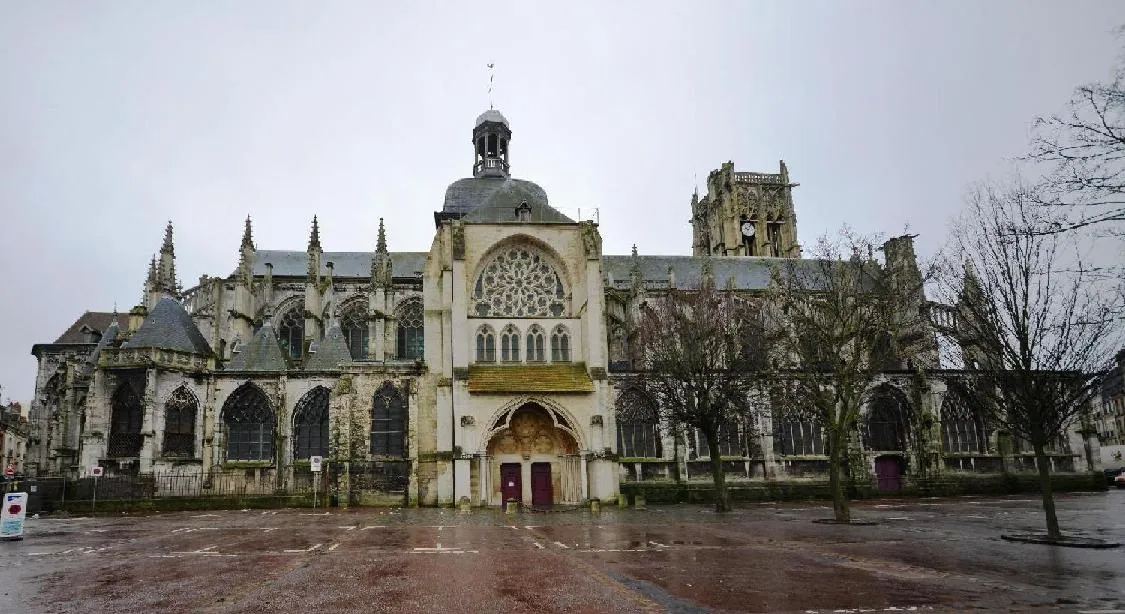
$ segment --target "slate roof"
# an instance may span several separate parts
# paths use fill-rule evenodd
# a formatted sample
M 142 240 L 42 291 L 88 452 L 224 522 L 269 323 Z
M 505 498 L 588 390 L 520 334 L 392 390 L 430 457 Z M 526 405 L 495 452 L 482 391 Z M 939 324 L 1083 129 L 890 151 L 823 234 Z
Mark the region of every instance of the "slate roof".
M 209 344 L 196 326 L 187 312 L 179 302 L 169 297 L 163 297 L 149 313 L 140 327 L 128 342 L 128 348 L 151 348 L 164 349 L 203 355 L 211 355 L 212 351 Z
M 797 260 L 762 257 L 722 256 L 711 258 L 716 288 L 724 289 L 730 287 L 741 290 L 763 290 L 769 287 L 772 267 L 781 266 L 783 272 L 791 265 L 802 267 L 812 276 L 819 273 L 817 260 Z M 700 287 L 702 279 L 702 267 L 704 258 L 692 256 L 638 256 L 641 273 L 647 287 L 668 287 L 670 267 L 674 272 L 677 287 L 684 288 Z M 606 277 L 606 286 L 625 289 L 630 287 L 633 257 L 628 255 L 620 256 L 608 255 L 603 257 L 603 273 Z M 608 280 L 612 274 L 612 285 Z
M 102 334 L 101 338 L 88 359 L 88 363 L 96 364 L 103 348 L 108 346 L 113 347 L 115 343 L 120 335 L 120 327 L 116 321 L 112 321 Z
M 259 250 L 256 257 L 253 274 L 259 276 L 266 274 L 266 263 L 273 264 L 273 276 L 306 276 L 308 268 L 308 254 L 304 251 L 274 250 Z M 326 262 L 333 262 L 333 278 L 369 278 L 371 274 L 371 263 L 375 252 L 324 252 L 321 258 L 323 275 L 327 273 Z M 394 277 L 412 277 L 423 271 L 428 252 L 390 252 Z
M 494 109 L 489 109 L 478 116 L 475 122 L 474 127 L 479 126 L 486 122 L 495 122 L 505 124 L 503 125 L 508 125 L 508 120 L 498 111 Z
M 509 177 L 478 177 L 460 179 L 449 185 L 446 191 L 442 212 L 448 213 L 467 214 L 480 207 L 492 207 L 507 208 L 510 215 L 519 204 L 525 201 L 532 206 L 533 216 L 537 209 L 555 211 L 549 207 L 547 193 L 538 185 L 533 182 Z
M 469 393 L 489 392 L 502 393 L 536 392 L 545 393 L 587 393 L 594 392 L 594 385 L 586 370 L 584 363 L 557 363 L 545 365 L 470 365 L 469 370 Z
M 317 351 L 309 356 L 304 368 L 310 370 L 338 370 L 341 364 L 351 363 L 352 359 L 339 323 L 330 327 L 321 341 L 317 343 Z
M 241 347 L 239 352 L 235 353 L 228 366 L 229 370 L 248 371 L 284 371 L 288 369 L 288 360 L 271 323 L 267 320 L 250 341 Z
M 76 344 L 89 343 L 81 329 L 85 326 L 97 331 L 104 331 L 115 319 L 120 328 L 126 328 L 128 324 L 128 314 L 117 314 L 110 312 L 96 312 L 86 311 L 53 343 L 58 344 Z

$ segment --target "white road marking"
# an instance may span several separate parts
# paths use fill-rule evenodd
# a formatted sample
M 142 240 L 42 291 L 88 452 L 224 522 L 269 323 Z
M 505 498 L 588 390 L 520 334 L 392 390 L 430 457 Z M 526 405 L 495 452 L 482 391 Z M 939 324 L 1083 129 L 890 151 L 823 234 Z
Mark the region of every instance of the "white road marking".
M 332 514 L 329 512 L 325 512 L 323 513 L 302 513 L 299 515 L 306 516 L 328 516 Z M 275 513 L 277 512 L 272 512 Z
M 569 549 L 569 547 L 561 542 L 557 541 L 552 542 L 557 546 L 564 549 Z
M 217 514 L 200 514 L 202 515 L 197 515 L 191 516 L 194 518 L 216 517 L 220 516 Z
M 365 530 L 383 528 L 387 528 L 387 526 L 385 525 L 369 525 L 361 528 L 360 531 Z
M 536 548 L 539 549 L 545 549 L 545 547 L 541 544 L 537 542 L 533 542 Z
M 661 548 L 668 548 L 668 546 L 664 544 L 654 541 L 650 540 L 648 543 L 656 547 Z
M 287 554 L 298 553 L 306 553 L 311 552 L 317 549 L 324 544 L 318 543 L 304 549 L 287 549 L 282 551 Z
M 357 527 L 353 525 L 354 526 L 338 526 L 337 528 L 347 531 L 349 531 L 353 530 Z
M 327 550 L 329 552 L 330 552 L 336 549 L 341 544 L 337 543 L 333 543 Z

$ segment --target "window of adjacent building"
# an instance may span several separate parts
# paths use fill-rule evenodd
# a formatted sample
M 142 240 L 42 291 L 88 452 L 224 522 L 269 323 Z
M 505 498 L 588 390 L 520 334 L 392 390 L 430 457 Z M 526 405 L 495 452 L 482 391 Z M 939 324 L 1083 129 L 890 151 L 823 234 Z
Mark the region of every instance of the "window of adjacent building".
M 526 341 L 527 362 L 545 362 L 545 336 L 542 328 L 537 325 L 532 325 L 528 330 Z
M 322 456 L 328 456 L 329 450 L 329 401 L 330 393 L 328 389 L 322 386 L 317 386 L 305 394 L 296 405 L 294 412 L 293 424 L 294 432 L 294 459 L 303 460 L 315 455 Z
M 144 438 L 141 433 L 144 410 L 139 395 L 131 383 L 125 382 L 118 386 L 113 395 L 111 403 L 112 409 L 110 431 L 107 453 L 110 458 L 133 457 L 139 457 Z
M 198 409 L 198 402 L 194 394 L 184 387 L 178 387 L 170 396 L 165 405 L 165 414 L 164 431 L 162 451 L 164 455 L 178 455 L 192 457 L 195 451 L 195 426 Z
M 373 400 L 371 419 L 371 452 L 373 456 L 401 458 L 405 456 L 405 421 L 407 410 L 407 403 L 400 390 L 388 382 L 383 385 L 376 393 Z
M 303 314 L 303 308 L 295 307 L 283 313 L 278 326 L 278 333 L 281 344 L 291 359 L 298 360 L 302 357 L 303 348 L 305 320 Z
M 492 329 L 487 326 L 483 326 L 478 329 L 476 337 L 476 362 L 495 362 L 495 335 Z
M 363 301 L 353 301 L 346 306 L 341 317 L 341 329 L 351 356 L 355 360 L 361 360 L 368 357 L 369 331 L 367 316 L 367 304 Z
M 552 334 L 551 341 L 552 362 L 568 362 L 571 360 L 570 355 L 570 338 L 569 333 L 565 327 L 558 325 Z
M 648 395 L 642 391 L 627 388 L 618 397 L 615 404 L 618 439 L 618 452 L 621 456 L 638 458 L 643 457 L 662 458 L 662 446 L 656 405 Z
M 400 306 L 396 315 L 397 319 L 397 358 L 402 359 L 421 360 L 424 354 L 423 325 L 423 318 L 424 312 L 422 303 L 420 299 L 410 299 Z
M 504 362 L 518 362 L 520 358 L 519 342 L 520 334 L 514 325 L 508 324 L 501 332 L 500 338 L 501 354 L 501 360 Z
M 265 393 L 251 383 L 242 385 L 229 396 L 222 408 L 222 419 L 227 431 L 227 460 L 259 460 L 270 461 L 274 460 L 274 444 L 276 429 L 275 414 Z

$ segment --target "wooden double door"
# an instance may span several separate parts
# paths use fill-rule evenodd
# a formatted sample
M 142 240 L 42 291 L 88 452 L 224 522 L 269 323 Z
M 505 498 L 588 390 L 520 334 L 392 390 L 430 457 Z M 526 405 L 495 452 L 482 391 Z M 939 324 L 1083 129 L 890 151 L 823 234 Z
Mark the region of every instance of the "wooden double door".
M 531 505 L 536 506 L 549 506 L 553 504 L 553 491 L 551 475 L 551 462 L 536 462 L 531 464 Z M 502 503 L 512 500 L 523 502 L 522 463 L 503 463 L 500 468 L 501 480 Z

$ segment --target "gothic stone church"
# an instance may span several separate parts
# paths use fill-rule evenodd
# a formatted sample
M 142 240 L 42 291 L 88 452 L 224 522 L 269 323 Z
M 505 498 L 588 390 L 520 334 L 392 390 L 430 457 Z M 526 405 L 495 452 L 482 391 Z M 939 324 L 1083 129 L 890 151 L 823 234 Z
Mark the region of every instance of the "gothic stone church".
M 315 217 L 306 251 L 258 249 L 247 218 L 236 271 L 221 277 L 203 276 L 193 289 L 178 288 L 171 224 L 145 281 L 144 301 L 126 314 L 87 312 L 54 342 L 33 346 L 39 366 L 31 417 L 33 433 L 27 471 L 76 476 L 95 464 L 112 474 L 190 475 L 204 490 L 222 480 L 241 480 L 244 492 L 300 492 L 311 484 L 309 457 L 324 456 L 330 486 L 345 502 L 496 505 L 513 498 L 535 506 L 617 499 L 622 481 L 709 480 L 709 454 L 723 454 L 730 480 L 796 480 L 822 477 L 827 462 L 817 427 L 801 422 L 771 424 L 767 413 L 758 428 L 731 427 L 718 451 L 691 433 L 677 437 L 641 402 L 618 403 L 618 388 L 630 371 L 627 325 L 640 297 L 675 286 L 699 285 L 706 253 L 718 287 L 747 292 L 764 290 L 775 258 L 800 258 L 790 180 L 783 162 L 777 174 L 736 172 L 729 162 L 709 175 L 707 196 L 691 198 L 694 256 L 604 256 L 596 223 L 573 220 L 551 206 L 540 185 L 510 176 L 510 125 L 498 111 L 480 114 L 472 130 L 473 176 L 452 182 L 434 219 L 436 231 L 428 252 L 390 252 L 381 221 L 374 252 L 324 252 Z M 942 402 L 941 385 L 910 399 L 890 371 L 868 410 L 862 444 L 873 482 L 888 490 L 898 489 L 921 455 L 937 455 L 941 470 L 993 472 L 1004 462 L 989 434 L 970 416 Z M 886 245 L 888 265 L 916 267 L 910 237 L 899 237 Z M 910 432 L 908 412 L 931 414 L 939 428 L 928 436 Z M 1064 449 L 1055 457 L 1060 469 L 1072 467 L 1076 459 Z

